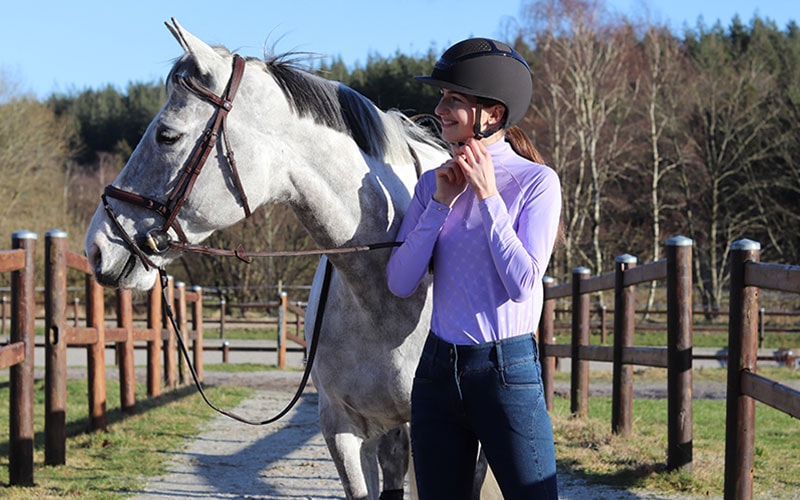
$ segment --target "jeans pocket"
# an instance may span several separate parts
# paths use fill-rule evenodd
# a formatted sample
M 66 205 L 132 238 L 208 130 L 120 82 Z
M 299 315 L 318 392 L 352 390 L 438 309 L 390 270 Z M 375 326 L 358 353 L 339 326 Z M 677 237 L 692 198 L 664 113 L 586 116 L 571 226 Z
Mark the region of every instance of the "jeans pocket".
M 505 366 L 499 371 L 502 383 L 504 387 L 515 388 L 527 388 L 541 386 L 541 377 L 536 362 L 532 359 L 511 364 Z

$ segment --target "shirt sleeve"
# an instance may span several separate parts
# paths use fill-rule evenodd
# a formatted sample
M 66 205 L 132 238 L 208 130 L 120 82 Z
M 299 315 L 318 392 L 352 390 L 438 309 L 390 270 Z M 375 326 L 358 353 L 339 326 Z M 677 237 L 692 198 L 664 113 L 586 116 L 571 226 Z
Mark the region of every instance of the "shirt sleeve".
M 400 297 L 408 297 L 413 293 L 424 277 L 429 265 L 438 236 L 450 211 L 448 207 L 433 200 L 418 183 L 412 200 L 401 224 L 397 238 L 402 244 L 394 249 L 387 264 L 387 283 L 391 292 Z
M 540 282 L 548 265 L 557 236 L 561 207 L 561 194 L 560 181 L 552 169 L 546 168 L 540 180 L 532 185 L 520 212 L 516 230 L 503 199 L 500 195 L 489 197 L 480 203 L 481 214 L 495 268 L 506 291 L 513 301 L 522 302 L 530 298 L 536 284 Z

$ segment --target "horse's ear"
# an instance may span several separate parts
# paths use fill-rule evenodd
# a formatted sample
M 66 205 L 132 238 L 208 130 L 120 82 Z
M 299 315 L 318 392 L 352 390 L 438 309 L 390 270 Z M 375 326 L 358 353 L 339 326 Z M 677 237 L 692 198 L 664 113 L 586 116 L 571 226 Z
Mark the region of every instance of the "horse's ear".
M 175 18 L 171 18 L 171 23 L 165 23 L 168 29 L 184 50 L 184 51 L 193 55 L 201 72 L 207 74 L 212 73 L 210 66 L 206 66 L 213 61 L 222 61 L 223 58 L 210 46 L 190 33 L 181 26 Z

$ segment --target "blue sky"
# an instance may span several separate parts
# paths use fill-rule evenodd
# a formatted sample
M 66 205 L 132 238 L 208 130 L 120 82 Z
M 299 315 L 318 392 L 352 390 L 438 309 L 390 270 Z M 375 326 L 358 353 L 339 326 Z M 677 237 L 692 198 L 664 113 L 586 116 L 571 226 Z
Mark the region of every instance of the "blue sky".
M 4 81 L 17 93 L 32 93 L 41 98 L 53 92 L 70 92 L 112 84 L 122 91 L 129 82 L 153 82 L 165 77 L 174 58 L 180 55 L 180 49 L 163 24 L 173 16 L 188 30 L 207 42 L 221 44 L 244 55 L 261 56 L 265 45 L 278 51 L 305 51 L 332 57 L 339 56 L 350 66 L 365 63 L 369 55 L 391 56 L 398 52 L 411 55 L 424 54 L 432 47 L 440 51 L 455 42 L 470 36 L 485 36 L 502 39 L 514 30 L 523 0 L 278 0 L 134 0 L 3 0 L 0 27 L 0 83 Z M 699 17 L 709 26 L 719 19 L 725 27 L 737 13 L 746 24 L 755 14 L 775 21 L 782 30 L 788 21 L 800 19 L 800 2 L 796 0 L 607 0 L 609 8 L 633 18 L 645 16 L 670 25 L 679 33 L 683 26 L 695 26 Z

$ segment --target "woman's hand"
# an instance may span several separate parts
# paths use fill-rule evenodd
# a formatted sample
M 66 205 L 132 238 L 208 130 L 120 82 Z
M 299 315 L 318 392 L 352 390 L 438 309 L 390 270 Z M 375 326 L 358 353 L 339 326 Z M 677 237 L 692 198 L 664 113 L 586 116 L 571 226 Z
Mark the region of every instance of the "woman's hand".
M 471 137 L 456 153 L 454 158 L 463 177 L 471 188 L 479 200 L 483 200 L 498 193 L 496 182 L 495 173 L 492 158 L 485 146 L 482 142 Z
M 437 189 L 433 196 L 434 200 L 446 206 L 451 207 L 460 194 L 466 190 L 467 183 L 460 166 L 457 163 L 455 159 L 450 159 L 436 169 L 436 179 Z

